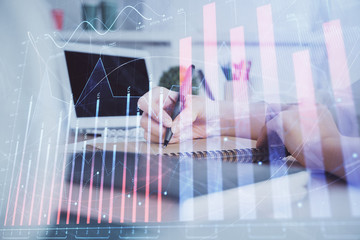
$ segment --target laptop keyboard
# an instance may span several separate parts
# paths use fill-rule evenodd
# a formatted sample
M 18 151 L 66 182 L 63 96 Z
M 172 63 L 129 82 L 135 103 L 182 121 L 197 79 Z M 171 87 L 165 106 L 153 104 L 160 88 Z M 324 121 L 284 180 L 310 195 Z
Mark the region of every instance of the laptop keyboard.
M 108 140 L 113 140 L 119 142 L 124 141 L 127 139 L 129 141 L 135 141 L 136 139 L 140 141 L 146 140 L 144 138 L 144 130 L 141 128 L 132 128 L 127 130 L 123 129 L 108 129 L 106 136 L 105 136 L 103 132 L 101 139 L 107 137 Z

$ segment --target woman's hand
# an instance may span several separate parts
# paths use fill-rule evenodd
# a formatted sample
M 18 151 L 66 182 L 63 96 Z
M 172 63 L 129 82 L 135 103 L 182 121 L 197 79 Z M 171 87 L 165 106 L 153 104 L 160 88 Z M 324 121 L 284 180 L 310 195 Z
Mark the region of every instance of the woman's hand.
M 158 143 L 163 142 L 166 128 L 171 128 L 173 135 L 169 143 L 174 143 L 191 138 L 206 138 L 208 135 L 206 129 L 205 98 L 197 96 L 187 96 L 185 102 L 185 106 L 182 112 L 173 120 L 171 117 L 179 93 L 172 91 L 162 87 L 156 87 L 141 97 L 138 102 L 138 106 L 143 112 L 140 122 L 141 127 L 145 130 L 144 138 L 149 141 Z
M 252 103 L 251 107 L 231 102 L 217 101 L 213 101 L 204 97 L 190 95 L 186 97 L 184 110 L 173 120 L 170 117 L 178 97 L 178 93 L 161 87 L 156 87 L 139 99 L 138 104 L 139 108 L 144 111 L 140 124 L 145 131 L 145 139 L 152 142 L 162 142 L 167 128 L 170 127 L 173 133 L 170 143 L 174 143 L 192 138 L 196 139 L 219 135 L 257 139 L 265 121 L 265 112 L 263 103 Z M 151 99 L 151 118 L 149 113 L 150 107 L 150 97 Z M 235 112 L 239 115 L 234 115 L 234 107 L 239 109 Z M 159 99 L 163 99 L 161 104 Z
M 280 136 L 282 141 L 291 155 L 297 159 L 301 164 L 311 169 L 318 169 L 327 171 L 342 177 L 343 172 L 341 150 L 340 134 L 331 114 L 326 107 L 319 105 L 315 105 L 304 107 L 300 105 L 291 107 L 286 110 L 281 112 L 275 117 L 266 123 L 261 132 L 258 139 L 257 147 L 266 147 L 268 144 L 268 138 L 273 134 Z

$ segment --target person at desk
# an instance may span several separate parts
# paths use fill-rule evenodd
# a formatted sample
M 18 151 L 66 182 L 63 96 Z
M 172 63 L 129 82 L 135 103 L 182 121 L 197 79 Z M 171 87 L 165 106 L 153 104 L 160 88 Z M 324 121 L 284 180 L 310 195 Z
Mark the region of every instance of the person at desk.
M 152 90 L 152 96 L 151 105 L 152 109 L 151 120 L 151 129 L 148 128 L 149 112 L 149 92 L 139 99 L 138 106 L 143 112 L 140 123 L 145 132 L 144 136 L 148 139 L 148 131 L 151 133 L 149 141 L 154 142 L 163 141 L 166 128 L 171 128 L 173 135 L 169 144 L 175 143 L 180 141 L 180 134 L 185 129 L 192 126 L 192 137 L 195 139 L 210 137 L 220 133 L 221 135 L 248 138 L 257 140 L 257 147 L 265 147 L 269 138 L 276 134 L 283 137 L 282 141 L 285 146 L 291 155 L 297 159 L 302 165 L 315 169 L 321 165 L 324 170 L 358 185 L 358 176 L 360 176 L 360 161 L 355 157 L 352 162 L 351 172 L 345 170 L 349 168 L 343 162 L 343 151 L 351 152 L 355 154 L 359 149 L 359 145 L 360 139 L 353 137 L 348 133 L 345 135 L 339 131 L 331 112 L 327 106 L 318 104 L 320 105 L 313 106 L 319 115 L 318 122 L 320 136 L 315 136 L 310 133 L 305 141 L 302 135 L 299 109 L 299 105 L 283 105 L 275 107 L 269 104 L 262 102 L 249 104 L 249 111 L 241 113 L 241 116 L 234 116 L 234 108 L 242 105 L 235 106 L 233 102 L 212 101 L 211 104 L 218 104 L 219 108 L 219 114 L 206 114 L 204 107 L 205 97 L 193 96 L 186 98 L 185 107 L 181 113 L 173 120 L 170 115 L 177 99 L 178 93 L 164 88 L 157 87 Z M 307 150 L 311 151 L 311 167 L 305 158 L 304 145 L 307 145 Z M 162 91 L 164 98 L 163 109 L 159 109 L 160 93 Z M 221 130 L 211 128 L 212 123 L 220 123 Z M 355 128 L 350 123 L 348 132 Z M 162 119 L 157 118 L 162 110 Z M 343 111 L 346 117 L 346 105 Z M 324 163 L 319 165 L 319 161 L 323 161 L 324 158 Z M 311 131 L 311 126 L 305 131 Z M 160 138 L 159 133 L 162 132 L 163 136 Z M 184 116 L 180 124 L 181 115 Z M 186 139 L 186 136 L 182 136 L 181 139 Z M 356 176 L 350 178 L 349 175 Z M 163 131 L 159 131 L 162 127 Z

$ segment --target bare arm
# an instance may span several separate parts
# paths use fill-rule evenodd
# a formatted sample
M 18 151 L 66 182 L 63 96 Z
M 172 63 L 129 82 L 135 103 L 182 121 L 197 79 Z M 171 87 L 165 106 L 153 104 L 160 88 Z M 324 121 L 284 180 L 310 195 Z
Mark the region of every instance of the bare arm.
M 310 169 L 316 169 L 329 172 L 353 184 L 360 185 L 360 163 L 357 152 L 360 150 L 360 138 L 345 137 L 340 134 L 330 112 L 324 106 L 316 106 L 319 117 L 317 120 L 313 119 L 307 119 L 308 121 L 301 121 L 298 107 L 294 107 L 280 113 L 273 119 L 267 122 L 265 127 L 262 130 L 257 143 L 257 147 L 267 146 L 268 135 L 275 133 L 283 136 L 282 140 L 289 152 L 303 165 Z M 318 128 L 318 132 L 314 131 L 314 127 Z

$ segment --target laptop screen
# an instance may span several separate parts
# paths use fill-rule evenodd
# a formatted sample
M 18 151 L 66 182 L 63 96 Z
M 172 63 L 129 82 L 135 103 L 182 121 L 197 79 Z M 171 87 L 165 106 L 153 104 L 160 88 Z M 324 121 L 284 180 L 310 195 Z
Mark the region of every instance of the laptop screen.
M 139 98 L 149 90 L 149 79 L 147 70 L 145 60 L 141 58 L 136 58 L 117 56 L 104 55 L 80 52 L 65 51 L 66 62 L 72 91 L 76 114 L 78 118 L 87 117 L 103 117 L 126 116 L 128 111 L 128 115 L 136 115 L 137 109 L 137 102 Z

